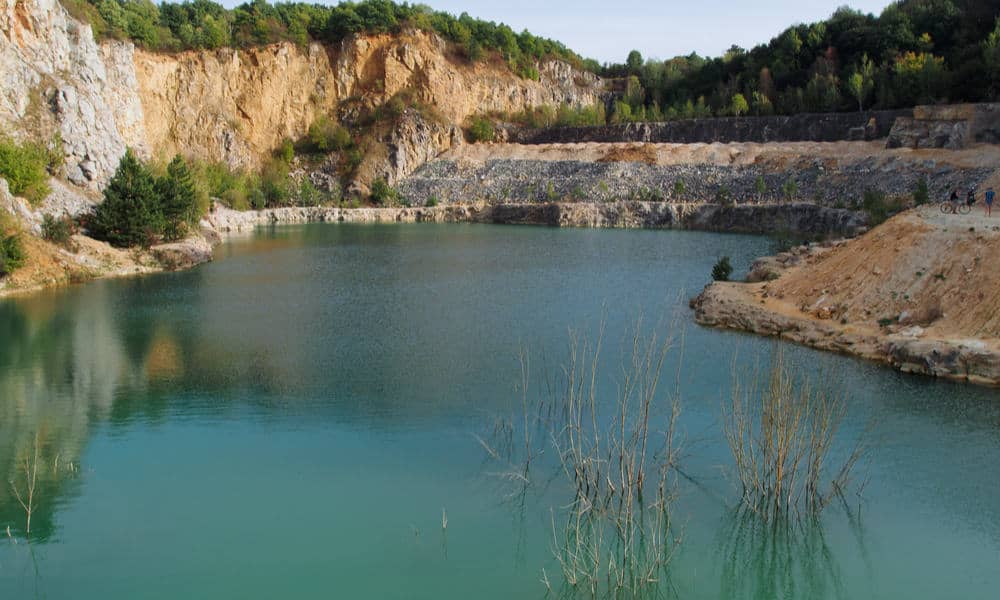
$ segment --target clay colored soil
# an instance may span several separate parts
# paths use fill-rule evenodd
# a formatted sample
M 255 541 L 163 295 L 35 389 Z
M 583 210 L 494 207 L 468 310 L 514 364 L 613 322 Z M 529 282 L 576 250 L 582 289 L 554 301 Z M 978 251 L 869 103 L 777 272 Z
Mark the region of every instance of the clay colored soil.
M 903 370 L 983 383 L 1000 384 L 1000 242 L 1000 214 L 991 219 L 984 217 L 981 208 L 969 215 L 944 215 L 933 205 L 904 212 L 857 239 L 781 258 L 786 265 L 774 281 L 713 284 L 693 303 L 701 323 L 777 335 L 817 347 L 845 352 L 891 363 Z

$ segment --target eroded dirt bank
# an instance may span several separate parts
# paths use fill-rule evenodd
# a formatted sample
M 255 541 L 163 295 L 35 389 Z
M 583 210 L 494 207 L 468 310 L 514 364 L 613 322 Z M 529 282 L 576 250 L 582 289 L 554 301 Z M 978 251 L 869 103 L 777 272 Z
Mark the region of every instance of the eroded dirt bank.
M 712 283 L 692 303 L 698 323 L 776 336 L 813 347 L 851 354 L 890 364 L 901 371 L 1000 386 L 1000 271 L 995 262 L 1000 253 L 1000 214 L 989 220 L 980 211 L 966 216 L 944 215 L 933 205 L 905 212 L 857 239 L 759 261 L 751 273 L 752 283 Z

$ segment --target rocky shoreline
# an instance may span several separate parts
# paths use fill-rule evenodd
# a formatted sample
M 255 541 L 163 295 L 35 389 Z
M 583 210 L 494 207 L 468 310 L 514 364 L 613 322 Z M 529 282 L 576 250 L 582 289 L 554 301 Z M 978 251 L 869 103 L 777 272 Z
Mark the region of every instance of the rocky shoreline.
M 560 227 L 677 229 L 758 234 L 786 234 L 811 237 L 842 237 L 856 235 L 867 228 L 863 214 L 851 210 L 832 208 L 806 203 L 727 205 L 708 203 L 678 203 L 629 201 L 602 203 L 563 202 L 489 204 L 484 202 L 423 207 L 375 208 L 342 208 L 320 207 L 281 208 L 242 212 L 217 205 L 206 218 L 207 226 L 220 233 L 238 233 L 251 231 L 260 226 L 322 222 L 361 223 L 413 223 L 422 222 L 538 225 Z
M 920 338 L 916 330 L 888 333 L 862 327 L 843 327 L 835 321 L 792 315 L 771 308 L 761 300 L 761 284 L 726 283 L 711 283 L 702 293 L 691 301 L 697 323 L 706 326 L 742 331 L 764 336 L 770 336 L 819 349 L 858 357 L 886 364 L 902 372 L 990 386 L 1000 386 L 1000 353 L 980 340 L 957 340 Z
M 775 337 L 816 348 L 880 362 L 904 372 L 989 386 L 1000 386 L 1000 342 L 996 335 L 996 320 L 988 310 L 980 314 L 966 299 L 990 297 L 999 278 L 976 257 L 988 255 L 1000 237 L 1000 228 L 986 229 L 972 225 L 972 217 L 941 216 L 932 208 L 910 211 L 857 239 L 794 249 L 790 252 L 756 260 L 745 283 L 715 281 L 690 302 L 697 324 Z

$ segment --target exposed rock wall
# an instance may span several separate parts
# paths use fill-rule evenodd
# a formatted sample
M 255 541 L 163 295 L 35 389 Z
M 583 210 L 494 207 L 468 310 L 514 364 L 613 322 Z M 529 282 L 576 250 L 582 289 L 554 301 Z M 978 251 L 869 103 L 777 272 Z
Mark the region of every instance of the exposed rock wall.
M 518 111 L 530 106 L 568 102 L 575 105 L 587 105 L 599 100 L 602 88 L 597 78 L 555 61 L 541 65 L 539 82 L 525 80 L 491 64 L 471 64 L 451 58 L 446 42 L 438 36 L 419 31 L 407 31 L 395 36 L 386 35 L 350 38 L 333 48 L 314 43 L 303 49 L 289 43 L 238 51 L 230 49 L 192 52 L 169 55 L 136 51 L 135 64 L 140 96 L 146 115 L 146 130 L 150 146 L 167 152 L 186 151 L 239 166 L 254 166 L 286 138 L 299 139 L 318 115 L 336 113 L 348 99 L 358 106 L 377 107 L 399 92 L 410 91 L 415 99 L 436 109 L 445 124 L 434 131 L 401 131 L 392 153 L 392 167 L 385 174 L 395 180 L 453 144 L 455 127 L 472 114 L 493 111 Z
M 677 204 L 654 202 L 501 204 L 492 205 L 480 202 L 429 207 L 368 208 L 346 209 L 321 207 L 268 209 L 263 211 L 239 212 L 217 205 L 206 219 L 212 227 L 222 233 L 247 232 L 259 226 L 282 224 L 321 222 L 375 223 L 396 222 L 456 222 L 535 225 L 562 227 L 687 229 L 765 234 L 783 232 L 814 236 L 819 235 L 851 236 L 862 230 L 865 225 L 863 218 L 853 211 L 827 208 L 811 204 L 763 205 L 732 207 L 710 204 Z
M 873 140 L 887 137 L 896 118 L 913 115 L 911 110 L 848 113 L 804 114 L 789 116 L 705 118 L 657 123 L 634 123 L 601 127 L 567 127 L 521 130 L 513 129 L 508 132 L 509 140 L 516 143 L 531 144 L 589 142 L 613 143 L 624 142 L 681 143 L 779 142 L 802 141 L 828 142 L 850 140 Z
M 0 125 L 5 133 L 22 138 L 29 136 L 47 141 L 57 134 L 61 137 L 66 157 L 63 175 L 79 185 L 96 190 L 110 177 L 128 143 L 140 146 L 144 137 L 141 132 L 142 108 L 132 87 L 122 86 L 130 80 L 126 72 L 133 52 L 130 44 L 114 43 L 102 50 L 94 40 L 91 28 L 70 18 L 57 0 L 0 0 Z
M 0 0 L 0 125 L 6 134 L 47 140 L 56 132 L 61 136 L 67 159 L 63 176 L 96 192 L 110 178 L 126 146 L 134 146 L 142 155 L 183 153 L 240 167 L 255 167 L 285 139 L 301 137 L 317 115 L 377 106 L 404 89 L 439 112 L 442 123 L 422 128 L 410 122 L 388 139 L 387 164 L 377 166 L 383 175 L 395 181 L 458 140 L 456 129 L 470 114 L 491 111 L 518 111 L 530 106 L 565 103 L 585 106 L 601 99 L 602 82 L 559 61 L 540 65 L 540 81 L 521 80 L 505 67 L 489 63 L 472 64 L 452 58 L 447 43 L 437 36 L 413 30 L 399 34 L 348 38 L 336 48 L 313 43 L 304 49 L 289 43 L 238 51 L 230 49 L 164 54 L 136 50 L 130 42 L 94 42 L 91 27 L 73 20 L 56 0 Z
M 912 117 L 902 117 L 896 120 L 888 139 L 887 145 L 891 148 L 939 148 L 956 149 L 965 148 L 975 143 L 984 143 L 995 144 L 1000 143 L 1000 104 L 959 104 L 938 106 L 919 106 L 914 109 Z

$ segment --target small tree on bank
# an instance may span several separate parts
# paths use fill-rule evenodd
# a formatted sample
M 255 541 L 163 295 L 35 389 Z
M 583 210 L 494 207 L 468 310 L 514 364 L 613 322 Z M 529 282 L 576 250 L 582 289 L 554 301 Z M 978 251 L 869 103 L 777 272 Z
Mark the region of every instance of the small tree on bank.
M 166 176 L 159 178 L 156 183 L 156 188 L 162 213 L 163 225 L 162 233 L 166 239 L 173 240 L 182 238 L 186 234 L 187 225 L 193 223 L 197 217 L 195 213 L 196 199 L 196 194 L 191 174 L 186 163 L 181 156 L 177 154 L 168 166 Z
M 189 224 L 196 220 L 196 194 L 191 174 L 184 160 L 178 154 L 168 166 L 166 175 L 157 179 L 129 148 L 120 162 L 115 174 L 104 192 L 104 201 L 95 207 L 88 225 L 89 233 L 94 237 L 108 242 L 117 247 L 129 247 L 152 244 L 159 237 L 172 240 L 182 238 Z
M 163 220 L 159 204 L 155 178 L 146 166 L 137 158 L 132 150 L 128 149 L 120 162 L 115 174 L 104 192 L 104 201 L 95 207 L 89 226 L 89 231 L 93 237 L 106 241 L 117 247 L 129 247 L 149 244 L 155 235 L 163 230 Z
M 728 256 L 722 256 L 713 267 L 712 272 L 712 279 L 715 281 L 728 281 L 732 273 L 732 267 Z

